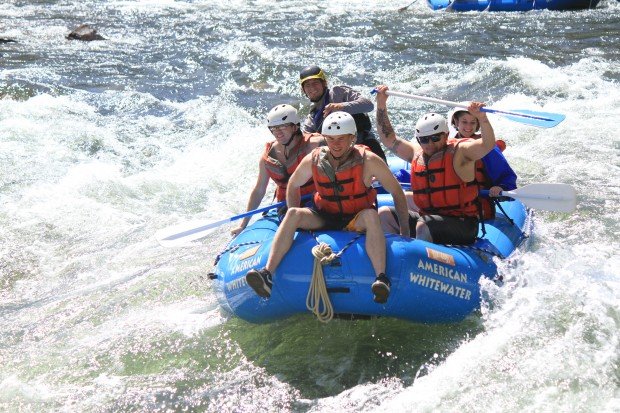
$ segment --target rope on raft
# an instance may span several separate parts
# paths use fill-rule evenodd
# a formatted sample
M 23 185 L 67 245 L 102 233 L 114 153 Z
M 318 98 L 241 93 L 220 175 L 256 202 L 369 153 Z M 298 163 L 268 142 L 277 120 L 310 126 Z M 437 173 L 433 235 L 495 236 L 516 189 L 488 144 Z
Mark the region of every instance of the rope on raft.
M 318 321 L 325 323 L 329 322 L 334 316 L 333 308 L 328 294 L 323 272 L 323 265 L 331 263 L 337 256 L 328 244 L 322 242 L 312 248 L 312 253 L 315 258 L 312 277 L 306 301 L 306 307 L 317 316 Z

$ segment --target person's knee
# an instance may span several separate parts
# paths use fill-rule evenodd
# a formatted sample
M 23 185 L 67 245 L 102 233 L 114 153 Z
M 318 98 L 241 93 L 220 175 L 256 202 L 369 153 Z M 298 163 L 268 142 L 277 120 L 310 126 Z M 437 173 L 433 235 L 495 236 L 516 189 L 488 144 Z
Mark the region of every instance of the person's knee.
M 372 227 L 379 228 L 381 223 L 379 215 L 377 210 L 372 209 L 365 209 L 367 210 L 363 210 L 360 214 L 360 218 L 363 218 L 367 228 Z
M 292 224 L 298 224 L 299 222 L 302 218 L 303 214 L 302 212 L 303 208 L 297 207 L 292 207 L 288 209 L 284 218 L 283 223 L 291 225 Z
M 388 232 L 392 232 L 398 227 L 398 223 L 394 216 L 390 207 L 385 206 L 378 209 L 378 216 L 382 227 L 384 231 Z
M 430 229 L 426 223 L 425 221 L 419 220 L 416 225 L 416 238 L 432 242 L 432 235 L 431 237 Z
M 384 218 L 385 216 L 390 215 L 391 217 L 391 211 L 389 207 L 387 206 L 383 206 L 378 208 L 377 212 L 380 218 Z

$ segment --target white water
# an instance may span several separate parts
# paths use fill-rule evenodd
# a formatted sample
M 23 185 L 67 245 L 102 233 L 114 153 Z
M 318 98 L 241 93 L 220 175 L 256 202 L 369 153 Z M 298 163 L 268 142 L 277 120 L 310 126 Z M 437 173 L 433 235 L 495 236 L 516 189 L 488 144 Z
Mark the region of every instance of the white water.
M 447 15 L 431 12 L 418 3 L 407 14 L 394 14 L 394 3 L 337 2 L 325 11 L 323 2 L 168 2 L 0 5 L 6 26 L 3 37 L 17 37 L 20 43 L 0 48 L 4 62 L 0 75 L 0 179 L 0 411 L 155 411 L 176 410 L 239 411 L 279 410 L 312 411 L 620 411 L 620 259 L 618 248 L 620 187 L 619 138 L 614 135 L 620 115 L 618 4 L 605 3 L 592 12 Z M 156 230 L 191 218 L 220 219 L 242 212 L 256 176 L 256 159 L 269 136 L 262 119 L 269 107 L 281 102 L 306 105 L 296 86 L 297 70 L 314 61 L 323 63 L 335 84 L 339 79 L 363 91 L 380 82 L 395 90 L 453 100 L 484 99 L 499 108 L 528 108 L 567 114 L 567 120 L 553 129 L 534 129 L 493 115 L 495 132 L 509 144 L 505 154 L 519 175 L 519 183 L 562 182 L 575 186 L 579 195 L 577 211 L 571 215 L 538 212 L 528 249 L 500 268 L 507 281 L 502 289 L 486 284 L 482 315 L 455 326 L 417 326 L 388 320 L 320 325 L 308 317 L 264 326 L 252 326 L 221 313 L 206 274 L 229 238 L 227 226 L 195 247 L 164 250 L 152 239 Z M 417 117 L 425 111 L 450 109 L 391 97 L 390 108 L 396 132 L 409 137 Z M 59 40 L 78 20 L 94 14 L 110 18 L 94 21 L 110 42 L 79 44 Z M 500 35 L 524 26 L 543 37 L 505 39 Z M 491 41 L 477 41 L 476 28 L 485 30 Z M 601 34 L 588 39 L 588 29 Z

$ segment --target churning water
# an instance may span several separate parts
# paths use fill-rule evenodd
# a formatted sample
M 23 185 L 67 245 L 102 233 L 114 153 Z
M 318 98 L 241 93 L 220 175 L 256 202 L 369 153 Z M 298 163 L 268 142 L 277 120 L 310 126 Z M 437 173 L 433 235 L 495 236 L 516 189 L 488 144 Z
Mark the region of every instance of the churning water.
M 1 37 L 17 39 L 0 47 L 0 411 L 201 411 L 224 412 L 287 411 L 620 412 L 620 173 L 618 125 L 620 118 L 620 2 L 605 0 L 594 10 L 570 12 L 486 13 L 454 14 L 430 11 L 421 0 L 402 14 L 395 11 L 407 2 L 343 0 L 221 1 L 27 1 L 9 0 L 0 5 Z M 309 63 L 323 66 L 332 84 L 345 83 L 365 92 L 383 82 L 396 90 L 450 100 L 482 100 L 501 108 L 527 108 L 567 114 L 567 120 L 553 129 L 537 129 L 492 116 L 496 134 L 508 142 L 506 154 L 523 184 L 557 181 L 573 185 L 578 191 L 578 210 L 571 215 L 538 211 L 529 247 L 499 267 L 506 280 L 505 286 L 483 285 L 485 300 L 479 313 L 456 325 L 425 326 L 387 319 L 321 324 L 306 315 L 268 325 L 251 325 L 221 312 L 206 272 L 230 238 L 226 226 L 199 244 L 181 249 L 162 249 L 153 238 L 154 231 L 192 218 L 221 219 L 242 212 L 255 179 L 259 154 L 270 135 L 264 125 L 264 114 L 278 102 L 308 109 L 297 82 L 297 72 Z M 394 127 L 401 136 L 410 136 L 417 117 L 426 111 L 446 111 L 450 108 L 393 97 L 389 102 Z M 70 30 L 87 21 L 109 40 L 87 43 L 64 40 Z

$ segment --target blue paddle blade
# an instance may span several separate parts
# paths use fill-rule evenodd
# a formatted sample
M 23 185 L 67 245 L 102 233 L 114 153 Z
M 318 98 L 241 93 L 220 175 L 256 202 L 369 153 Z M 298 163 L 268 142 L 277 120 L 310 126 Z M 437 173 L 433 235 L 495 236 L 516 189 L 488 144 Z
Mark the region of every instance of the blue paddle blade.
M 501 114 L 510 120 L 525 124 L 545 128 L 555 127 L 565 119 L 565 115 L 561 114 L 528 110 L 522 109 L 516 109 L 518 110 L 504 111 L 497 110 L 493 112 L 496 113 Z

